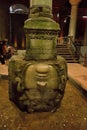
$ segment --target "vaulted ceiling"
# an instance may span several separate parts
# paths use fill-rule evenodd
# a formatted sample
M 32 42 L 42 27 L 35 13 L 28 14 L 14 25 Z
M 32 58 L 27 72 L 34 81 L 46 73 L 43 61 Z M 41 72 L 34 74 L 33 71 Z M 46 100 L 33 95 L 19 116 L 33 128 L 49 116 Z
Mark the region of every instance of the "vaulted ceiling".
M 57 18 L 57 16 L 58 12 L 61 16 L 61 17 L 60 20 L 61 18 L 60 24 L 64 24 L 64 20 L 69 14 L 70 16 L 71 11 L 69 10 L 71 10 L 71 6 L 69 2 L 69 0 L 53 0 L 53 6 L 52 10 L 54 18 L 57 22 L 59 22 Z M 78 23 L 78 27 L 77 32 L 82 32 L 81 35 L 82 35 L 85 29 L 85 24 L 86 26 L 87 17 L 86 19 L 82 19 L 83 14 L 85 16 L 87 16 L 87 0 L 81 0 L 81 1 L 78 7 L 78 21 L 81 21 L 79 22 Z M 9 7 L 14 4 L 22 4 L 26 6 L 28 8 L 29 8 L 30 0 L 0 0 L 0 8 L 2 4 L 4 4 Z
M 70 13 L 70 9 L 71 5 L 69 4 L 69 0 L 53 0 L 53 13 L 55 14 L 59 12 L 60 11 L 63 13 Z M 9 4 L 7 5 L 18 4 L 23 4 L 27 7 L 29 8 L 29 6 L 30 0 L 9 0 L 11 1 L 7 0 L 0 0 L 0 4 L 5 3 Z M 80 5 L 79 3 L 79 8 L 80 12 L 83 12 L 83 16 L 85 13 L 87 16 L 87 0 L 81 0 Z
M 69 0 L 53 0 L 53 14 L 55 15 L 60 12 L 61 13 L 64 15 L 69 15 L 70 14 L 70 10 L 71 6 L 69 3 Z M 79 16 L 80 14 L 83 15 L 87 15 L 87 0 L 81 0 L 80 4 L 79 5 Z M 30 0 L 10 0 L 10 3 L 9 0 L 0 0 L 1 1 L 7 2 L 6 1 L 10 4 L 10 5 L 18 3 L 19 4 L 23 4 L 28 7 L 29 7 Z
M 54 7 L 58 7 L 59 6 L 60 7 L 65 4 L 68 3 L 69 0 L 53 0 L 53 5 Z M 9 0 L 11 1 L 7 0 L 0 0 L 0 1 L 4 2 L 2 1 L 6 2 L 7 1 L 10 3 L 21 3 L 27 5 L 29 5 L 30 1 L 31 0 Z M 87 0 L 81 0 L 79 7 L 83 7 L 82 8 L 84 7 L 87 8 Z

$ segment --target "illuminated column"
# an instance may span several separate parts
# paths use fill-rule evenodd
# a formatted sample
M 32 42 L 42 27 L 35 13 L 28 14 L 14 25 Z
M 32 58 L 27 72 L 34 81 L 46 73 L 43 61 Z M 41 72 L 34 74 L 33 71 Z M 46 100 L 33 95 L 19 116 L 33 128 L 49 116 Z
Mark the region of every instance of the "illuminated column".
M 38 0 L 31 0 L 30 5 L 30 7 L 38 5 L 42 5 L 45 6 L 45 5 L 51 8 L 52 10 L 52 0 L 42 0 L 44 1 L 40 0 L 42 1 Z
M 43 15 L 48 16 L 52 18 L 53 17 L 52 10 L 52 0 L 31 0 L 30 5 L 30 17 L 36 17 L 34 16 L 38 17 L 36 16 L 42 16 Z
M 79 4 L 81 0 L 69 0 L 69 1 L 71 5 L 71 14 L 70 21 L 69 30 L 69 34 L 68 35 L 73 37 L 73 42 L 75 40 L 76 26 L 77 18 L 77 14 L 78 4 Z

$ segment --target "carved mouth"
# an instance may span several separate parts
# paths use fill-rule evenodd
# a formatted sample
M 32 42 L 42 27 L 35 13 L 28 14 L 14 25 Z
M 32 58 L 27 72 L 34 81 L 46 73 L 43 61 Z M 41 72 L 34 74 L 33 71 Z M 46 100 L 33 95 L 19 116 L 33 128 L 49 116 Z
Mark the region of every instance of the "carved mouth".
M 37 86 L 40 87 L 45 87 L 47 85 L 48 73 L 44 74 L 40 73 L 37 73 L 35 77 L 36 77 L 37 81 Z
M 37 73 L 35 76 L 36 79 L 39 80 L 44 80 L 42 81 L 46 80 L 47 82 L 48 74 L 49 73 L 42 74 L 44 73 Z

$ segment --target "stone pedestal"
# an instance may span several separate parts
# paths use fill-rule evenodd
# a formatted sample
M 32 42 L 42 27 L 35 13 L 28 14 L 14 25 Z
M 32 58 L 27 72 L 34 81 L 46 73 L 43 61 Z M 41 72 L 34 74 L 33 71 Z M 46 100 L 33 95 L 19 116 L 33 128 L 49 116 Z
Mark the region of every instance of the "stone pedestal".
M 53 1 L 49 0 L 47 6 L 42 0 L 42 3 L 37 2 L 37 0 L 35 1 L 31 0 L 30 6 L 31 6 L 30 14 L 30 18 L 29 19 L 25 21 L 24 26 L 26 37 L 26 50 L 24 51 L 18 51 L 18 55 L 15 55 L 10 59 L 9 64 L 9 96 L 12 101 L 17 104 L 17 105 L 21 110 L 29 112 L 42 111 L 55 111 L 60 105 L 61 101 L 63 97 L 67 79 L 67 65 L 65 59 L 61 57 L 56 55 L 56 45 L 58 33 L 60 31 L 60 27 L 59 26 L 51 17 L 52 16 L 50 3 Z

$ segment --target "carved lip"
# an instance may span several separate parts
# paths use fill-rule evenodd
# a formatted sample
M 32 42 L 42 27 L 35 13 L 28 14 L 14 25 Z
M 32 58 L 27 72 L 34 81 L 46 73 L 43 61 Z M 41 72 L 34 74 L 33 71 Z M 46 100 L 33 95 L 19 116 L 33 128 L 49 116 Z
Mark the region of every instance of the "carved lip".
M 35 76 L 36 79 L 39 80 L 47 80 L 48 76 L 48 73 L 42 74 L 44 73 L 37 73 Z

